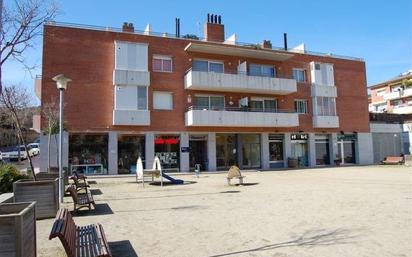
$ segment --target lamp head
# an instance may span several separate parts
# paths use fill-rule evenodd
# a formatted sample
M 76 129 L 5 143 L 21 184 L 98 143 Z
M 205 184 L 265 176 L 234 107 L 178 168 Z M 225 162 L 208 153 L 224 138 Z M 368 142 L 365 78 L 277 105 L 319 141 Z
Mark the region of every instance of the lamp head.
M 73 80 L 67 77 L 63 74 L 59 74 L 52 78 L 56 83 L 58 89 L 61 90 L 65 90 L 67 87 L 67 83 Z

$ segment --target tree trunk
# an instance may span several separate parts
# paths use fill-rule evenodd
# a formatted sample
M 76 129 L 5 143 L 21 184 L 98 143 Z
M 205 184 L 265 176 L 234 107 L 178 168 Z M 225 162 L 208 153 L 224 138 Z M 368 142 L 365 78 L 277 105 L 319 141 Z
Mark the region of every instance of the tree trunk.
M 15 121 L 17 126 L 19 137 L 22 142 L 23 146 L 24 144 L 25 149 L 29 162 L 30 166 L 34 181 L 37 181 L 37 178 L 34 169 L 31 157 L 28 151 L 28 149 L 24 138 L 23 135 L 21 128 L 20 122 L 16 114 L 14 112 L 15 117 Z M 20 145 L 19 148 L 20 150 Z M 20 159 L 20 156 L 19 157 Z

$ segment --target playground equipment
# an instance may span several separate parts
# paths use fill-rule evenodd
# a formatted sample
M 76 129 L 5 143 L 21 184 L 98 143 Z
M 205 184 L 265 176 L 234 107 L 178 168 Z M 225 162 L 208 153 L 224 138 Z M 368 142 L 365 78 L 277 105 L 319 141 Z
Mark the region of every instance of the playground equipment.
M 160 183 L 163 188 L 163 178 L 165 178 L 171 182 L 173 184 L 183 184 L 184 182 L 185 181 L 179 179 L 175 179 L 172 177 L 168 175 L 163 173 L 160 161 L 160 159 L 156 156 L 154 159 L 152 169 L 143 169 L 143 166 L 141 158 L 139 157 L 136 164 L 136 181 L 137 183 L 140 178 L 142 180 L 142 184 L 144 188 L 145 178 L 146 177 L 151 177 L 153 182 L 155 176 L 156 178 L 160 177 Z

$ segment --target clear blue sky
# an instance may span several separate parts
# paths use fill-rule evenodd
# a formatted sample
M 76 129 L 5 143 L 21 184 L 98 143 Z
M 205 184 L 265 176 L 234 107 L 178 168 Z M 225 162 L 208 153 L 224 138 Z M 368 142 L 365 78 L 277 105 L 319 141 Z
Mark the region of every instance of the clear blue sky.
M 283 46 L 283 33 L 287 31 L 290 48 L 304 42 L 308 50 L 360 57 L 364 58 L 366 62 L 368 86 L 393 77 L 400 73 L 412 68 L 412 0 L 382 1 L 363 1 L 357 0 L 333 1 L 329 0 L 309 1 L 300 0 L 290 1 L 268 1 L 197 0 L 140 1 L 124 0 L 108 1 L 86 0 L 59 0 L 60 13 L 56 19 L 57 21 L 105 26 L 118 27 L 125 21 L 134 23 L 135 29 L 143 30 L 147 23 L 151 23 L 154 31 L 175 33 L 175 17 L 181 18 L 181 34 L 189 33 L 202 35 L 204 22 L 208 13 L 221 14 L 227 36 L 237 32 L 240 41 L 245 42 L 258 43 L 265 39 L 271 40 L 274 46 Z M 3 79 L 6 83 L 19 83 L 30 88 L 33 84 L 31 77 L 23 68 L 11 62 L 6 68 Z M 41 65 L 41 39 L 36 49 L 27 53 L 29 61 Z M 41 73 L 40 67 L 33 75 Z

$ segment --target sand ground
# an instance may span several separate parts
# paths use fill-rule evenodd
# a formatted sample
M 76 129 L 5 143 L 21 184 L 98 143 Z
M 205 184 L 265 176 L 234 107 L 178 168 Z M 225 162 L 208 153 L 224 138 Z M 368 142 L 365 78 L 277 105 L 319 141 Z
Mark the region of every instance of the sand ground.
M 301 256 L 329 256 L 381 256 L 412 256 L 412 168 L 397 166 L 355 166 L 351 167 L 327 168 L 287 171 L 255 172 L 245 173 L 247 186 L 227 186 L 224 174 L 202 174 L 200 178 L 188 175 L 178 177 L 195 183 L 178 186 L 166 186 L 162 188 L 154 185 L 138 187 L 133 177 L 89 179 L 96 182 L 90 185 L 98 206 L 96 211 L 82 213 L 75 216 L 75 222 L 81 225 L 98 222 L 103 225 L 114 256 L 132 257 L 161 256 L 174 256 L 178 257 L 193 256 L 277 256 L 282 257 Z M 54 219 L 37 221 L 39 256 L 65 256 L 62 245 L 58 239 L 47 240 Z M 71 209 L 70 199 L 66 198 L 67 206 Z

